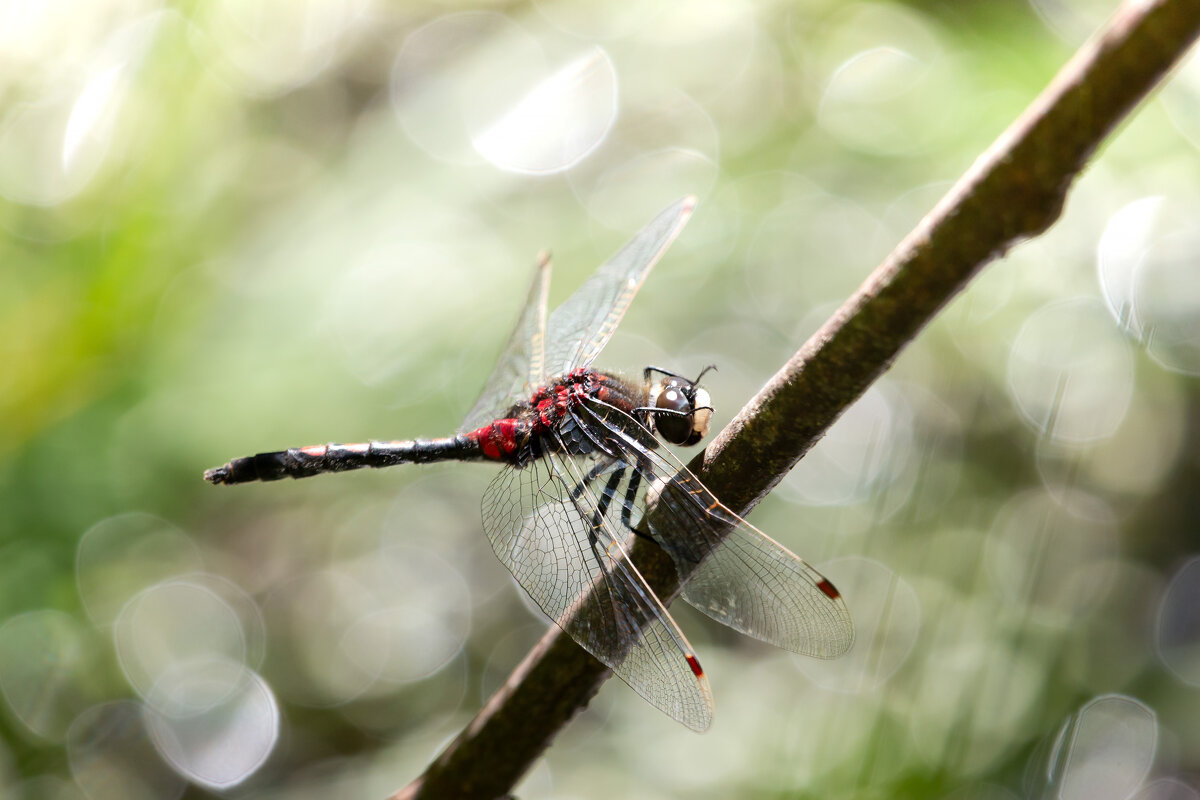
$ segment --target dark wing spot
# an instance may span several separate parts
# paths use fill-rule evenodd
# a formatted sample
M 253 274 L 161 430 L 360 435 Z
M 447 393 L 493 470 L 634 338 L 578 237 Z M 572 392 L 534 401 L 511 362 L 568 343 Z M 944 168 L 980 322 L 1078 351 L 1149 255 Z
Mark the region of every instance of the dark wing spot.
M 818 588 L 831 599 L 836 600 L 840 598 L 840 594 L 830 581 L 823 579 L 817 585 Z

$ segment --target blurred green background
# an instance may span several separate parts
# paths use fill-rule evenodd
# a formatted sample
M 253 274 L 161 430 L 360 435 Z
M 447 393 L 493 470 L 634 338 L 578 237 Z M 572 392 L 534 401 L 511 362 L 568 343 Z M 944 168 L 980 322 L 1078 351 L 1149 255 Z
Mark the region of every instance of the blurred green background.
M 546 0 L 466 6 L 360 0 L 7 2 L 0 3 L 0 796 L 7 798 L 382 797 L 411 779 L 493 692 L 547 625 L 495 559 L 479 525 L 479 499 L 495 468 L 459 464 L 222 489 L 204 484 L 200 473 L 237 455 L 314 443 L 450 434 L 472 403 L 518 311 L 538 250 L 554 252 L 556 304 L 661 207 L 689 192 L 701 198 L 695 217 L 641 292 L 599 365 L 635 373 L 649 362 L 688 372 L 716 362 L 709 386 L 722 425 L 863 279 L 1116 6 L 1107 2 L 630 2 L 588 5 Z M 1200 65 L 1190 63 L 1101 151 L 1053 230 L 985 270 L 752 515 L 751 521 L 826 572 L 846 594 L 859 630 L 853 652 L 830 664 L 791 656 L 673 609 L 711 676 L 717 720 L 697 737 L 612 680 L 519 787 L 520 797 L 1116 798 L 1200 799 L 1200 391 L 1200 157 Z

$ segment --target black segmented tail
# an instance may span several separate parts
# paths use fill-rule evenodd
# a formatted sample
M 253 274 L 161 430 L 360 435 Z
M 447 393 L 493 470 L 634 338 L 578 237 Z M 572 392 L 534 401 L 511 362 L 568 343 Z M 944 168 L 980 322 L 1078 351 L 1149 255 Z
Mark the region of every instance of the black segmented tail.
M 446 460 L 474 460 L 483 458 L 478 441 L 467 435 L 439 439 L 319 445 L 258 454 L 234 459 L 222 466 L 205 471 L 204 479 L 214 484 L 234 484 L 258 481 L 274 481 L 285 477 L 302 478 L 328 472 L 337 472 L 365 468 L 378 468 L 407 463 L 423 463 Z

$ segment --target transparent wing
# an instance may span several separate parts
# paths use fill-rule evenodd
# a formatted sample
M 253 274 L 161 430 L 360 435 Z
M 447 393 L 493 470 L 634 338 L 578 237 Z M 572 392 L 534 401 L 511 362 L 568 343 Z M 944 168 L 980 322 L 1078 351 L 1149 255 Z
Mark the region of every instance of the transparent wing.
M 650 271 L 679 233 L 691 214 L 696 202 L 694 197 L 688 196 L 676 202 L 657 216 L 550 315 L 547 325 L 546 370 L 550 378 L 591 364 L 609 340 L 632 300 Z
M 680 231 L 692 213 L 696 199 L 690 196 L 679 200 L 656 217 L 546 319 L 546 303 L 550 273 L 548 257 L 541 259 L 523 311 L 482 393 L 460 428 L 460 432 L 473 430 L 503 415 L 516 400 L 523 398 L 550 379 L 592 362 L 607 343 L 648 273 Z
M 547 299 L 550 276 L 549 255 L 543 253 L 540 257 L 524 308 L 495 367 L 486 382 L 483 391 L 459 429 L 460 433 L 476 429 L 502 416 L 513 404 L 516 399 L 526 397 L 546 380 L 544 351 Z
M 681 462 L 659 446 L 653 435 L 627 414 L 590 398 L 579 410 L 585 424 L 602 424 L 621 453 L 623 461 L 641 474 L 638 498 L 625 500 L 639 508 L 624 515 L 635 525 L 641 509 L 655 504 L 659 520 L 650 533 L 672 558 L 681 575 L 695 567 L 680 593 L 687 602 L 715 620 L 745 634 L 796 653 L 822 658 L 834 658 L 846 652 L 853 641 L 853 625 L 847 606 L 831 582 L 798 557 L 721 504 Z
M 712 701 L 707 681 L 688 642 L 630 560 L 612 518 L 619 503 L 613 503 L 617 474 L 606 461 L 550 454 L 523 468 L 505 468 L 484 493 L 483 524 L 497 555 L 531 597 L 569 635 L 653 705 L 694 730 L 704 731 L 711 723 Z

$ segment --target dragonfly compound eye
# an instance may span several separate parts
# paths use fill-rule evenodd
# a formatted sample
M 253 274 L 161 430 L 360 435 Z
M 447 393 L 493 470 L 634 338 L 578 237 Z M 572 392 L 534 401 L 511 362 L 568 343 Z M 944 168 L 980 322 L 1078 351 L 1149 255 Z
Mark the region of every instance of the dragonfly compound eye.
M 693 441 L 694 411 L 693 391 L 691 386 L 682 384 L 678 379 L 671 379 L 663 384 L 655 402 L 655 408 L 667 413 L 655 414 L 655 427 L 659 435 L 668 442 L 678 445 L 686 445 L 694 443 L 698 438 Z

